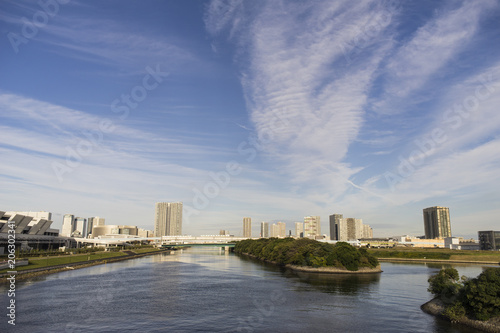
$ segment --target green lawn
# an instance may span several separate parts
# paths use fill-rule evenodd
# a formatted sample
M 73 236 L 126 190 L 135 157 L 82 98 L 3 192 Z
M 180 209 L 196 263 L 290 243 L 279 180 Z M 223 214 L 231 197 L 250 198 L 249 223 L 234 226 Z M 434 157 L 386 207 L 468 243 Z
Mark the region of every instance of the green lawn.
M 138 254 L 142 253 L 151 252 L 159 251 L 162 250 L 157 248 L 151 247 L 147 247 L 149 248 L 142 248 L 134 249 L 130 250 Z
M 368 249 L 369 253 L 379 258 L 394 258 L 429 259 L 452 260 L 475 261 L 487 261 L 500 262 L 500 252 L 496 251 L 473 251 L 461 250 L 439 249 L 433 248 L 429 249 L 413 248 L 401 248 L 378 249 Z
M 29 265 L 16 267 L 15 271 L 19 271 L 50 266 L 82 262 L 90 260 L 111 258 L 116 257 L 125 256 L 126 254 L 119 252 L 98 252 L 94 254 L 89 254 L 71 255 L 55 257 L 29 258 Z M 0 270 L 0 274 L 10 270 L 11 269 Z

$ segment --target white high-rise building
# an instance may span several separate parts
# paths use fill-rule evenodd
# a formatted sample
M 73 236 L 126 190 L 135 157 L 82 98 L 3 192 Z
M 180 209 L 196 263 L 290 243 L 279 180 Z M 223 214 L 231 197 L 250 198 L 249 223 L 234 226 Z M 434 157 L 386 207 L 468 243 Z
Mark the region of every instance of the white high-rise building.
M 171 203 L 164 202 L 160 203 L 156 203 L 155 208 L 155 228 L 154 232 L 156 237 L 167 236 L 182 235 L 182 216 L 183 206 L 182 202 Z
M 304 234 L 304 222 L 295 222 L 295 236 L 297 237 L 301 237 L 301 233 L 303 238 Z
M 362 219 L 351 218 L 347 218 L 348 241 L 349 240 L 358 240 L 362 238 L 363 238 L 363 226 Z
M 263 238 L 268 238 L 269 236 L 269 223 L 267 222 L 261 222 L 261 228 L 260 237 Z
M 283 222 L 277 222 L 278 230 L 278 237 L 282 238 L 286 237 L 286 224 Z
M 362 219 L 348 218 L 343 218 L 343 214 L 334 214 L 330 216 L 330 240 L 349 241 L 358 240 L 362 238 L 373 238 L 373 232 L 372 228 L 368 225 L 363 224 Z
M 251 225 L 251 218 L 249 217 L 244 217 L 243 220 L 243 237 L 249 238 L 253 237 L 250 235 L 252 234 Z
M 72 233 L 74 230 L 74 215 L 70 214 L 66 214 L 63 216 L 63 220 L 62 229 L 60 235 L 66 237 L 71 237 Z
M 273 237 L 279 237 L 279 226 L 276 224 L 272 224 L 270 228 L 270 236 Z
M 306 216 L 308 217 L 304 217 L 304 237 L 313 238 L 316 236 L 320 236 L 321 234 L 320 216 Z
M 363 224 L 363 234 L 362 238 L 373 238 L 373 230 L 369 225 Z
M 79 217 L 75 217 L 74 220 L 74 231 L 72 232 L 72 236 L 77 237 L 85 238 L 86 236 L 86 226 L 87 219 Z
M 98 217 L 92 217 L 88 218 L 87 225 L 87 236 L 91 235 L 93 231 L 93 227 L 103 225 L 105 225 L 105 219 L 97 216 Z

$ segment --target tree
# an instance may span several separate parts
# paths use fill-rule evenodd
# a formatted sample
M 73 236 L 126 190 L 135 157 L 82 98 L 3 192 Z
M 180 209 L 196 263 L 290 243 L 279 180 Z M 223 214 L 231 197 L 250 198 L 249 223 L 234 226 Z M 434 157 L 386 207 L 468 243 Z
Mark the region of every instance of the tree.
M 500 268 L 488 268 L 476 278 L 465 281 L 463 295 L 463 301 L 465 308 L 479 320 L 487 320 L 492 317 L 500 315 Z
M 453 268 L 448 268 L 440 270 L 437 274 L 431 276 L 428 280 L 429 284 L 428 291 L 437 296 L 446 303 L 451 303 L 456 300 L 460 291 L 462 284 L 459 280 L 459 275 L 457 270 Z

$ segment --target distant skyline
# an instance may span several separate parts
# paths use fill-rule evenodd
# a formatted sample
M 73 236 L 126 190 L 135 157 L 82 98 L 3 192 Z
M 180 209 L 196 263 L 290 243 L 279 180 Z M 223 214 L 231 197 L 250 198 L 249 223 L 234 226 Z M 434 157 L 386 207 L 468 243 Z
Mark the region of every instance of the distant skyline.
M 500 213 L 500 27 L 500 3 L 494 0 L 474 1 L 316 1 L 312 2 L 247 0 L 223 1 L 62 1 L 43 7 L 35 1 L 2 0 L 0 16 L 0 180 L 0 209 L 15 211 L 52 211 L 53 228 L 61 229 L 64 214 L 86 217 L 103 216 L 107 224 L 130 225 L 154 229 L 155 202 L 183 202 L 183 234 L 218 234 L 219 228 L 242 233 L 242 217 L 252 217 L 252 235 L 258 235 L 261 222 L 284 221 L 288 230 L 307 216 L 321 216 L 323 230 L 328 230 L 329 215 L 357 216 L 374 229 L 374 237 L 424 233 L 422 209 L 434 206 L 450 207 L 452 235 L 477 238 L 477 231 L 497 229 Z

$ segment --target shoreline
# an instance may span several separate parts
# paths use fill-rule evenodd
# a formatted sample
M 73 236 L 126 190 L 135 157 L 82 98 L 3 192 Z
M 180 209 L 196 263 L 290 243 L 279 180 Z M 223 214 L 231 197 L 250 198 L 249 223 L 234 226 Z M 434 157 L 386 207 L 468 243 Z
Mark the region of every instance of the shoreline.
M 304 266 L 288 265 L 283 266 L 290 269 L 296 271 L 312 273 L 333 274 L 375 274 L 383 272 L 380 265 L 374 268 L 361 267 L 356 271 L 352 271 L 345 269 L 341 269 L 334 267 L 319 267 L 315 268 L 315 267 Z
M 146 256 L 158 254 L 173 251 L 169 249 L 168 250 L 150 251 L 152 252 L 138 253 L 130 256 L 130 254 L 118 257 L 112 257 L 105 259 L 98 259 L 73 263 L 52 266 L 32 269 L 33 270 L 27 270 L 17 271 L 15 275 L 16 281 L 18 281 L 40 276 L 47 275 L 70 270 L 79 269 L 92 266 L 99 265 L 121 261 L 138 258 Z M 7 272 L 0 274 L 0 284 L 10 282 L 5 278 L 11 275 Z
M 459 324 L 465 326 L 479 330 L 483 332 L 494 333 L 500 333 L 500 317 L 492 318 L 488 321 L 484 321 L 474 320 L 467 317 L 463 317 L 455 321 L 450 320 L 450 319 L 442 314 L 445 309 L 445 304 L 440 300 L 435 298 L 425 303 L 420 307 L 422 311 L 426 313 L 447 321 L 453 323 Z
M 376 258 L 380 261 L 391 262 L 421 262 L 442 263 L 452 263 L 473 264 L 495 265 L 499 266 L 500 262 L 484 261 L 473 261 L 459 260 L 437 259 L 431 259 L 409 258 Z
M 345 269 L 341 269 L 334 267 L 316 267 L 318 268 L 307 266 L 301 266 L 286 264 L 288 265 L 282 265 L 274 261 L 265 260 L 258 258 L 254 255 L 246 253 L 238 253 L 262 262 L 270 263 L 280 267 L 284 267 L 296 271 L 312 273 L 333 274 L 375 274 L 382 273 L 381 266 L 379 265 L 375 268 L 370 268 L 364 267 L 360 268 L 356 271 L 352 271 Z

